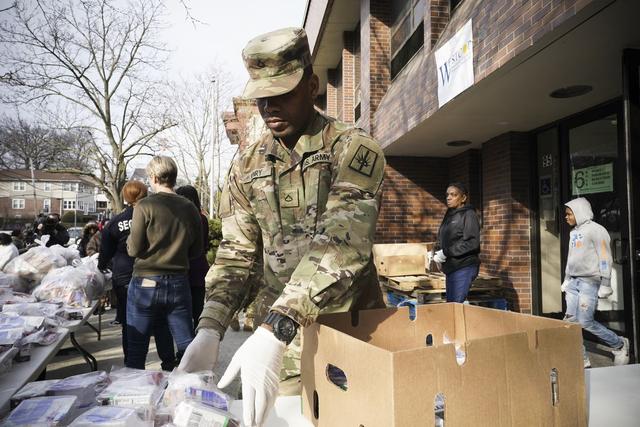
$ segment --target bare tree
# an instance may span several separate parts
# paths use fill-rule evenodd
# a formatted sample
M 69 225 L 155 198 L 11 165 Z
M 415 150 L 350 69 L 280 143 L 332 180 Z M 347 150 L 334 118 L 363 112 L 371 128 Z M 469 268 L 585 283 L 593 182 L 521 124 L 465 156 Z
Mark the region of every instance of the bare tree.
M 91 153 L 97 164 L 97 173 L 90 174 L 107 195 L 116 211 L 122 210 L 121 189 L 126 181 L 127 165 L 136 156 L 154 153 L 154 138 L 173 125 L 166 111 L 167 105 L 162 101 L 160 72 L 165 53 L 156 36 L 162 25 L 163 0 L 143 0 L 128 2 L 105 0 L 19 0 L 0 24 L 0 81 L 4 85 L 3 100 L 21 105 L 53 106 L 60 100 L 64 101 L 84 117 L 84 125 L 76 127 L 85 131 L 91 143 Z
M 4 117 L 0 121 L 0 140 L 2 144 L 0 151 L 0 167 L 10 169 L 28 169 L 32 165 L 36 170 L 51 169 L 73 169 L 89 173 L 94 162 L 90 156 L 91 142 L 86 133 L 76 129 L 66 130 L 54 129 L 46 126 L 30 124 L 19 115 L 15 118 Z
M 219 186 L 221 146 L 224 135 L 224 127 L 222 123 L 222 115 L 223 107 L 229 100 L 232 92 L 231 77 L 219 67 L 211 67 L 208 71 L 189 78 L 171 84 L 171 98 L 172 111 L 178 125 L 171 130 L 171 137 L 167 144 L 176 157 L 181 173 L 187 181 L 197 189 L 203 206 L 209 206 L 211 184 L 213 176 L 214 189 Z

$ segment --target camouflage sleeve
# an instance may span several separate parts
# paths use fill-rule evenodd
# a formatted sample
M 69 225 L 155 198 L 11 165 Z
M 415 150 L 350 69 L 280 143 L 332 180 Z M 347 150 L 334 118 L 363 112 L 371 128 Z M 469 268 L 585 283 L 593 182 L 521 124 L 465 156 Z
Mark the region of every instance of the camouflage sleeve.
M 322 309 L 327 306 L 338 307 L 342 304 L 347 305 L 351 296 L 350 287 L 370 261 L 379 207 L 380 191 L 383 178 L 385 163 L 384 156 L 378 144 L 367 136 L 352 132 L 341 137 L 345 139 L 344 144 L 336 143 L 336 162 L 326 207 L 318 222 L 315 235 L 308 251 L 302 259 L 282 293 L 272 306 L 272 310 L 285 314 L 304 326 L 312 324 Z
M 221 195 L 220 212 L 222 223 L 223 238 L 217 251 L 215 261 L 206 275 L 206 294 L 205 305 L 197 328 L 211 328 L 217 330 L 222 337 L 235 312 L 239 309 L 248 296 L 249 287 L 246 283 L 253 266 L 256 261 L 256 254 L 260 246 L 260 231 L 255 218 L 250 209 L 248 200 L 238 182 L 236 172 L 237 163 L 235 161 Z

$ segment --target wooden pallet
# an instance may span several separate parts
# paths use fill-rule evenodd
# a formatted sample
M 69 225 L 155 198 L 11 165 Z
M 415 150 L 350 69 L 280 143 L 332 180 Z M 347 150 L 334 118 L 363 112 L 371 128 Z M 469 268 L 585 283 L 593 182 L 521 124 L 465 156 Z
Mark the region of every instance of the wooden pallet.
M 428 273 L 424 275 L 408 276 L 385 277 L 386 281 L 385 285 L 389 288 L 403 292 L 412 292 L 415 290 L 436 290 L 440 291 L 445 289 L 445 276 L 441 273 Z M 501 283 L 499 278 L 484 276 L 479 276 L 472 284 L 472 288 L 477 288 L 484 287 L 484 289 L 493 288 L 501 288 Z

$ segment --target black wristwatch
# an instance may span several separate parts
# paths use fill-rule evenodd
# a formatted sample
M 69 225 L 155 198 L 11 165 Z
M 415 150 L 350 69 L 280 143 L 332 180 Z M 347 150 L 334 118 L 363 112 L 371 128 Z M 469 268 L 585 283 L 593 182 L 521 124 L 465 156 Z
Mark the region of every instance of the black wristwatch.
M 273 329 L 273 333 L 276 338 L 288 345 L 292 342 L 297 333 L 299 325 L 292 319 L 277 312 L 270 311 L 263 323 L 270 325 Z

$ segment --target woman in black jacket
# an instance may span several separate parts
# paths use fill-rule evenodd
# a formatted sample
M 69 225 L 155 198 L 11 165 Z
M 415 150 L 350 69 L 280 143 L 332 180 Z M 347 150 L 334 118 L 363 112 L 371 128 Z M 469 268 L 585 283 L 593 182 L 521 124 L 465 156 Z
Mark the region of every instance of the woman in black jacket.
M 433 259 L 440 264 L 442 272 L 446 275 L 446 301 L 463 303 L 466 298 L 472 282 L 478 275 L 480 261 L 479 257 L 480 249 L 480 227 L 478 217 L 473 207 L 468 204 L 468 192 L 464 184 L 457 182 L 450 184 L 447 189 L 446 201 L 448 208 L 438 231 L 438 238 Z

